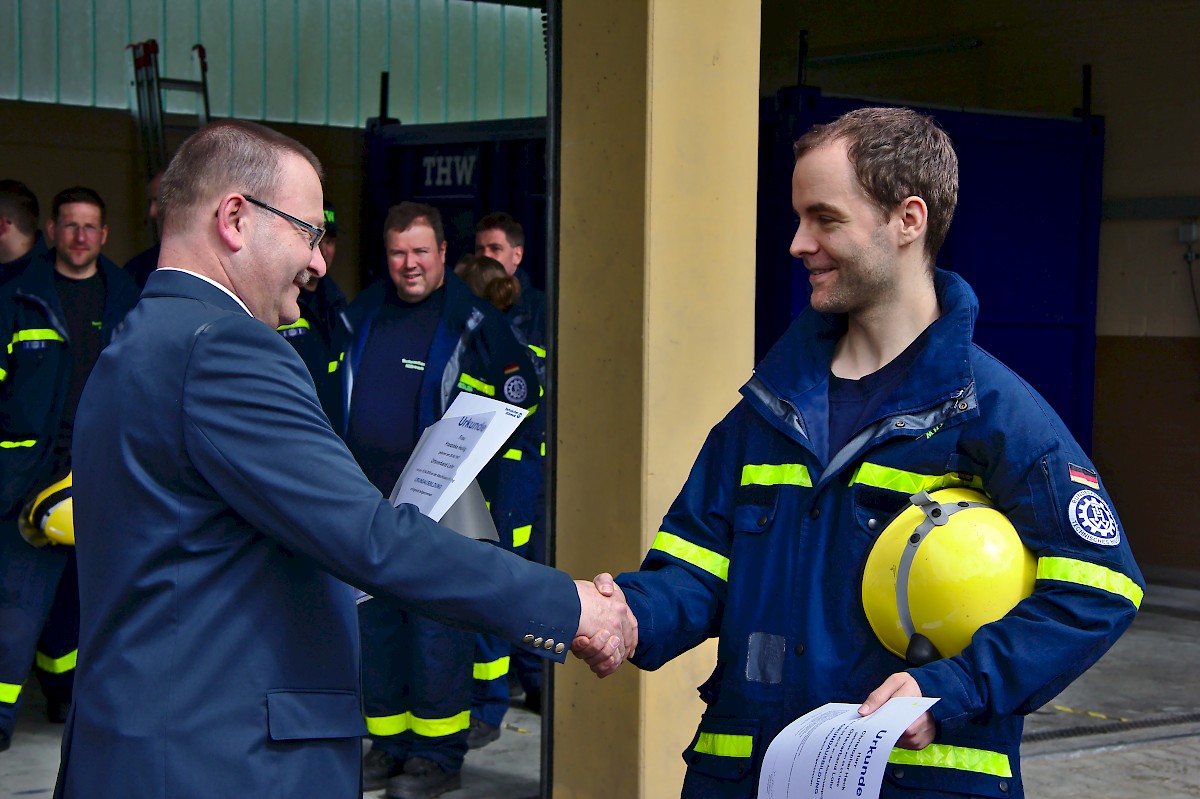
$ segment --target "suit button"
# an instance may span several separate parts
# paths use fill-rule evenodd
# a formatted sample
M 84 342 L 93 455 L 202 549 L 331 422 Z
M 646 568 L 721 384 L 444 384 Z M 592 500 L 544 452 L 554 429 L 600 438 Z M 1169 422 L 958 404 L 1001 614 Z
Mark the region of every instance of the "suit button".
M 757 523 L 758 526 L 761 527 L 765 526 L 769 520 L 767 516 L 763 515 L 758 518 Z
M 542 645 L 543 641 L 542 637 L 538 637 L 534 639 L 533 644 L 534 647 L 539 647 Z
M 555 643 L 553 639 L 546 639 L 544 645 L 545 650 L 549 650 L 553 648 Z
M 878 521 L 874 518 L 870 518 L 867 523 L 868 529 L 873 531 L 878 528 Z
M 534 635 L 532 634 L 526 634 L 523 639 L 525 643 L 529 643 L 533 641 L 534 639 Z
M 895 768 L 893 771 L 893 776 L 897 779 L 903 779 L 905 771 L 901 768 Z
M 906 424 L 903 420 L 899 420 L 895 422 L 895 426 L 899 428 L 902 428 L 906 426 Z
M 560 642 L 556 646 L 554 650 L 556 654 L 561 654 L 565 648 L 565 644 Z
M 805 648 L 803 644 L 795 644 L 794 651 L 795 655 L 800 656 L 804 655 Z
M 1009 789 L 1009 785 L 1007 781 L 1001 779 L 998 784 L 999 790 L 1004 793 L 1007 793 Z
M 820 515 L 820 507 L 813 507 L 810 511 L 810 518 L 814 520 L 818 519 Z

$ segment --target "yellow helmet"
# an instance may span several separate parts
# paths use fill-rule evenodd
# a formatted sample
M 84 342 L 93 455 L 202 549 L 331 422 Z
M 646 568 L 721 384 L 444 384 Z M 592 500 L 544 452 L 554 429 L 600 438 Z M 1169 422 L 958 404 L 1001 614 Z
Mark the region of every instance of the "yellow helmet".
M 910 497 L 911 505 L 894 518 L 880 534 L 867 558 L 862 585 L 863 606 L 868 620 L 879 641 L 890 651 L 916 665 L 959 654 L 969 643 L 977 628 L 999 619 L 1033 591 L 1037 562 L 1006 517 L 994 508 L 989 496 L 969 488 L 948 488 L 929 493 L 922 491 Z
M 37 547 L 41 547 L 50 544 L 74 545 L 75 541 L 73 519 L 72 476 L 69 472 L 67 476 L 38 493 L 34 499 L 26 505 L 20 516 L 20 526 L 22 534 L 29 543 Z

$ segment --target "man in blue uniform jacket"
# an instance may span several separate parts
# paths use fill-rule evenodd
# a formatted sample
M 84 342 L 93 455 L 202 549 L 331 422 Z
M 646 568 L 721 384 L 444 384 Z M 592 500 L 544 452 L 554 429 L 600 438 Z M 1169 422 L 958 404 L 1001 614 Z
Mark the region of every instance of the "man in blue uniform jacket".
M 394 509 L 367 480 L 327 421 L 304 364 L 274 329 L 298 318 L 298 286 L 325 269 L 317 248 L 323 199 L 317 159 L 298 142 L 252 123 L 225 121 L 207 126 L 186 141 L 169 166 L 159 194 L 164 230 L 161 263 L 113 344 L 102 354 L 85 389 L 74 437 L 74 501 L 82 615 L 75 702 L 66 726 L 56 797 L 101 797 L 359 797 L 362 723 L 354 588 L 399 598 L 424 615 L 500 634 L 518 646 L 562 659 L 562 646 L 578 630 L 607 630 L 614 663 L 636 644 L 636 625 L 620 602 L 607 603 L 591 585 L 443 529 L 406 504 Z
M 933 267 L 957 202 L 957 160 L 949 139 L 932 121 L 903 108 L 854 111 L 797 141 L 791 197 L 799 226 L 790 250 L 808 270 L 812 302 L 758 366 L 738 405 L 714 428 L 638 572 L 615 578 L 641 625 L 635 664 L 651 670 L 710 637 L 719 636 L 716 670 L 699 692 L 707 707 L 685 759 L 689 766 L 682 793 L 689 797 L 753 797 L 766 747 L 788 722 L 827 702 L 863 702 L 859 712 L 868 715 L 893 696 L 937 696 L 941 700 L 905 731 L 889 760 L 881 795 L 1022 797 L 1018 752 L 1023 717 L 1048 701 L 1099 658 L 1132 622 L 1145 586 L 1101 479 L 1057 416 L 1029 385 L 970 341 L 978 303 L 961 278 Z M 978 629 L 962 653 L 915 666 L 888 652 L 871 631 L 860 596 L 864 564 L 875 539 L 918 492 L 957 486 L 985 490 L 1038 561 L 1034 591 L 1003 618 Z

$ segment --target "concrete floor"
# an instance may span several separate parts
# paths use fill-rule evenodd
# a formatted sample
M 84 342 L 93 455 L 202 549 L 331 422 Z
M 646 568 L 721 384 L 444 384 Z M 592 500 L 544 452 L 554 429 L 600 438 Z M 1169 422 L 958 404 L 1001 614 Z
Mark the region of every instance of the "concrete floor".
M 1100 662 L 1049 705 L 1029 716 L 1022 756 L 1027 796 L 1031 799 L 1200 799 L 1200 585 L 1167 578 L 1150 586 L 1135 625 Z M 513 707 L 506 718 L 507 728 L 498 741 L 467 756 L 462 789 L 446 795 L 455 799 L 527 799 L 538 795 L 539 779 L 540 717 Z M 0 755 L 0 797 L 51 797 L 57 767 L 60 727 L 46 723 L 36 684 L 31 684 L 11 750 Z M 383 791 L 366 795 L 378 799 Z

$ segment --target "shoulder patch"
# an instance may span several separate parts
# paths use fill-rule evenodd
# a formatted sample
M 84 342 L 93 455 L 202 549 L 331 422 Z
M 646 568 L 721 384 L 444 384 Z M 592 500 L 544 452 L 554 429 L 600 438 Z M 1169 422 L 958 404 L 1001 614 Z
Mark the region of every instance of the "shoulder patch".
M 1086 541 L 1102 546 L 1117 546 L 1121 540 L 1120 530 L 1114 513 L 1106 501 L 1097 493 L 1088 488 L 1077 492 L 1070 501 L 1068 514 L 1070 523 L 1077 534 Z
M 510 403 L 518 404 L 526 400 L 529 394 L 526 380 L 519 373 L 511 376 L 504 382 L 502 390 L 505 397 Z
M 1094 471 L 1077 465 L 1073 463 L 1068 463 L 1069 480 L 1087 486 L 1094 489 L 1098 489 L 1100 484 L 1097 473 Z

